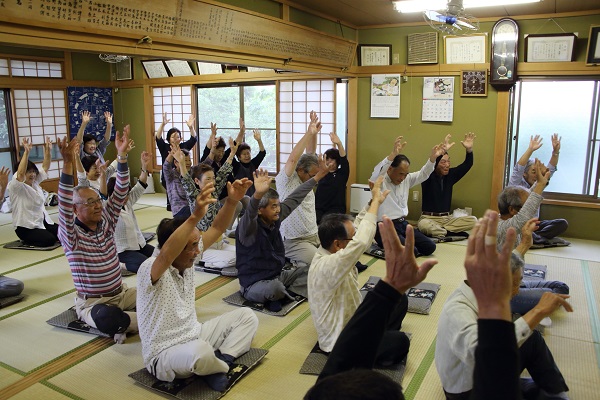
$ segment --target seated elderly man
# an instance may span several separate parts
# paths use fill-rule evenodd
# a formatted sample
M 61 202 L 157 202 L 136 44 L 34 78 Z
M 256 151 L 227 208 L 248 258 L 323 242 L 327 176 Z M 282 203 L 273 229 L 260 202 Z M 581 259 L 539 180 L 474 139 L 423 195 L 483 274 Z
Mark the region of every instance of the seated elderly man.
M 468 281 L 464 281 L 454 293 L 450 295 L 444 306 L 439 320 L 435 356 L 436 367 L 447 399 L 451 400 L 462 399 L 469 400 L 473 387 L 473 374 L 475 366 L 475 353 L 478 341 L 477 321 L 478 317 L 478 301 Z M 539 390 L 540 398 L 549 399 L 568 399 L 567 394 L 568 388 L 563 377 L 555 363 L 552 355 L 539 331 L 533 329 L 544 319 L 561 306 L 571 313 L 572 309 L 566 299 L 570 296 L 545 292 L 535 308 L 513 322 L 520 356 L 519 372 L 527 369 L 533 381 L 526 380 L 524 387 L 528 395 Z M 510 261 L 512 276 L 512 297 L 517 294 L 522 277 L 523 259 L 514 251 Z M 495 244 L 496 238 L 486 233 L 486 245 Z
M 393 151 L 376 166 L 369 180 L 374 181 L 380 176 L 384 176 L 383 189 L 390 190 L 390 193 L 379 209 L 377 221 L 381 221 L 384 214 L 388 216 L 396 227 L 400 239 L 404 244 L 405 233 L 408 223 L 406 219 L 408 212 L 409 189 L 427 179 L 433 171 L 436 158 L 442 155 L 446 150 L 443 143 L 433 147 L 429 158 L 418 172 L 409 173 L 410 161 L 406 156 L 400 153 L 406 144 L 400 135 L 395 141 Z M 415 231 L 415 243 L 414 250 L 417 257 L 421 255 L 431 255 L 436 249 L 435 243 L 419 231 Z M 382 247 L 382 240 L 378 229 L 375 238 L 380 247 Z
M 285 255 L 294 264 L 301 267 L 308 266 L 312 261 L 319 245 L 318 234 L 318 228 L 316 220 L 316 202 L 315 195 L 311 190 L 298 207 L 291 213 L 287 219 L 281 223 L 281 233 L 284 239 Z M 300 186 L 316 175 L 319 169 L 319 165 L 316 153 L 317 135 L 321 129 L 321 124 L 315 112 L 310 111 L 310 122 L 304 135 L 293 148 L 284 167 L 275 178 L 276 187 L 282 202 Z
M 240 292 L 247 299 L 254 302 L 265 303 L 265 307 L 270 310 L 276 312 L 282 309 L 281 300 L 291 297 L 290 292 L 307 297 L 307 283 L 308 265 L 286 267 L 285 250 L 280 229 L 282 222 L 298 207 L 305 197 L 328 172 L 326 164 L 321 157 L 319 161 L 319 170 L 314 176 L 299 186 L 280 204 L 278 192 L 269 187 L 271 180 L 266 170 L 258 170 L 255 174 L 254 184 L 255 191 L 250 201 L 246 212 L 240 220 L 236 232 L 236 255 Z
M 519 186 L 528 189 L 532 188 L 537 179 L 537 170 L 541 168 L 544 175 L 547 169 L 549 173 L 549 180 L 557 169 L 558 162 L 561 144 L 561 139 L 556 133 L 551 136 L 552 146 L 552 155 L 547 165 L 540 164 L 536 166 L 535 162 L 531 157 L 534 152 L 542 147 L 543 143 L 539 135 L 531 136 L 530 143 L 527 149 L 520 158 L 514 168 L 509 181 L 509 186 Z M 566 231 L 568 227 L 568 222 L 564 219 L 556 219 L 552 220 L 543 220 L 539 221 L 539 228 L 533 235 L 533 244 L 548 244 L 551 238 L 564 244 L 570 244 L 569 242 L 557 237 Z M 539 216 L 539 205 L 536 211 L 536 216 Z
M 220 238 L 233 214 L 237 204 L 252 183 L 245 178 L 228 184 L 228 197 L 224 207 L 220 210 L 211 227 L 205 232 L 200 232 L 196 226 L 206 212 L 208 205 L 217 201 L 212 195 L 214 188 L 213 183 L 207 184 L 198 196 L 191 216 L 186 219 L 163 219 L 156 230 L 160 252 L 158 256 L 147 259 L 138 270 L 137 306 L 144 363 L 149 372 L 160 380 L 172 382 L 175 378 L 187 378 L 195 374 L 203 377 L 209 386 L 215 390 L 223 392 L 229 385 L 228 371 L 236 358 L 248 351 L 258 326 L 258 319 L 250 308 L 240 308 L 204 322 L 200 323 L 196 314 L 194 272 L 192 267 L 195 259 L 202 251 L 203 246 L 209 246 Z
M 117 249 L 113 236 L 120 212 L 126 202 L 129 189 L 129 171 L 127 161 L 130 148 L 129 137 L 129 126 L 125 126 L 122 137 L 117 131 L 115 142 L 118 155 L 116 182 L 113 192 L 104 205 L 98 193 L 90 187 L 73 187 L 73 158 L 78 157 L 79 143 L 76 139 L 68 143 L 66 138 L 58 143 L 63 159 L 63 167 L 58 189 L 59 209 L 59 226 L 58 235 L 70 267 L 76 291 L 75 308 L 77 316 L 87 324 L 113 337 L 116 343 L 121 343 L 125 340 L 126 332 L 137 332 L 137 320 L 135 310 L 136 289 L 127 287 L 122 281 Z
M 456 167 L 450 168 L 450 157 L 447 152 L 455 143 L 450 143 L 451 135 L 447 135 L 445 139 L 445 153 L 436 159 L 434 172 L 421 184 L 422 190 L 422 214 L 418 222 L 419 231 L 430 237 L 441 237 L 451 233 L 462 233 L 472 229 L 477 221 L 475 216 L 466 215 L 454 216 L 451 207 L 453 187 L 471 168 L 473 164 L 473 145 L 476 135 L 468 132 L 461 143 L 466 151 L 465 161 Z
M 356 230 L 350 216 L 345 214 L 327 214 L 319 226 L 319 237 L 321 244 L 310 267 L 308 275 L 308 290 L 311 313 L 318 336 L 320 349 L 325 352 L 331 352 L 342 330 L 357 309 L 361 301 L 360 286 L 358 280 L 358 272 L 355 264 L 364 251 L 370 247 L 375 234 L 377 213 L 380 205 L 390 191 L 381 193 L 382 176 L 381 175 L 372 187 L 372 200 L 359 215 L 356 220 L 358 228 Z M 410 342 L 405 334 L 399 331 L 408 308 L 408 298 L 403 293 L 400 300 L 386 323 L 386 330 L 375 361 L 380 365 L 391 365 L 402 361 L 408 353 Z

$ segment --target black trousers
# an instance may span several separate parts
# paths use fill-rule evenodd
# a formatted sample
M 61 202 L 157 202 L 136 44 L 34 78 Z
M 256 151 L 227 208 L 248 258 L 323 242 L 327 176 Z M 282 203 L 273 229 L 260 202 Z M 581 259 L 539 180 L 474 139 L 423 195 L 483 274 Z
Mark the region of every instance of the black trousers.
M 422 255 L 426 256 L 430 255 L 434 252 L 436 248 L 436 244 L 428 237 L 416 229 L 414 229 L 415 248 L 414 249 L 415 256 L 420 256 Z M 400 239 L 402 244 L 405 245 L 406 227 L 408 226 L 408 222 L 405 220 L 399 221 L 401 220 L 397 219 L 392 221 Z M 378 245 L 383 248 L 383 245 L 379 229 L 378 225 L 375 236 L 375 239 Z
M 21 227 L 17 227 L 15 231 L 17 235 L 25 244 L 34 246 L 39 247 L 46 247 L 51 246 L 58 241 L 58 224 L 49 224 L 44 221 L 45 229 L 40 229 L 36 228 L 32 229 Z

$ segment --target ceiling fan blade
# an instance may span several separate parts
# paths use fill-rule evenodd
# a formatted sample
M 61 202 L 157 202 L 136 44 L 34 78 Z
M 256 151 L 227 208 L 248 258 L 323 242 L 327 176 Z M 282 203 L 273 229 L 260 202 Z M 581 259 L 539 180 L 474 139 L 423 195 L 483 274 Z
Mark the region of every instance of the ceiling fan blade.
M 476 30 L 475 26 L 469 23 L 459 19 L 457 19 L 455 23 L 455 26 L 461 25 L 466 28 L 474 30 Z

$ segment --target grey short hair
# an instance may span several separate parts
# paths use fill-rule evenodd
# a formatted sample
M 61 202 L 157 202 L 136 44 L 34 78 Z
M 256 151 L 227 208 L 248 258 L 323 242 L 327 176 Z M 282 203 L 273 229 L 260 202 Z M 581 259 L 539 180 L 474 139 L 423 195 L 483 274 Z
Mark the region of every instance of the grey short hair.
M 306 173 L 309 173 L 310 169 L 314 166 L 318 166 L 318 159 L 316 155 L 314 154 L 303 154 L 299 159 L 299 160 L 296 167 L 296 171 L 301 170 L 302 170 Z
M 530 168 L 535 164 L 535 160 L 533 159 L 529 159 L 525 166 L 524 170 L 524 174 L 527 174 Z
M 73 193 L 76 194 L 78 197 L 80 191 L 86 189 L 90 189 L 99 194 L 98 190 L 97 190 L 88 183 L 87 185 L 79 185 L 75 187 L 74 186 Z
M 277 191 L 273 188 L 269 188 L 269 189 L 263 196 L 260 200 L 258 205 L 258 209 L 267 207 L 271 199 L 279 199 L 279 195 Z
M 522 207 L 523 205 L 521 201 L 521 194 L 523 191 L 527 192 L 524 188 L 517 186 L 507 186 L 498 196 L 498 208 L 501 215 L 505 215 L 509 213 L 509 206 L 516 207 Z
M 514 251 L 511 254 L 510 264 L 511 272 L 512 273 L 514 274 L 517 270 L 519 270 L 523 268 L 525 263 L 523 258 L 518 254 Z

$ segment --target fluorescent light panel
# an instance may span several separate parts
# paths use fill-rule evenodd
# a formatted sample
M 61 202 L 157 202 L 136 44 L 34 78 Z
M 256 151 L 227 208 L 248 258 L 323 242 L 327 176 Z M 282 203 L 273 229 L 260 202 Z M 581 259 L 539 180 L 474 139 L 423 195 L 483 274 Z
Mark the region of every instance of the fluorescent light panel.
M 403 0 L 401 1 L 393 1 L 394 7 L 398 12 L 405 13 L 421 12 L 427 10 L 445 10 L 448 3 L 448 0 Z M 464 8 L 471 8 L 495 6 L 503 6 L 539 2 L 543 0 L 464 0 L 463 4 Z

